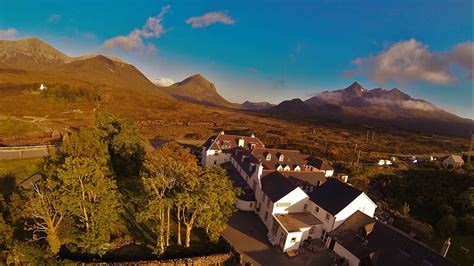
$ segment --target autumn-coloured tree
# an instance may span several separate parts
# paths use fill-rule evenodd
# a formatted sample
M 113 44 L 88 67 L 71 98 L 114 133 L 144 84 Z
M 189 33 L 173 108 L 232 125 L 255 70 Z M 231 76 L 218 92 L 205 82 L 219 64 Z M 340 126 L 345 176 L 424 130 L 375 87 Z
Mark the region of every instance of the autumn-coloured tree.
M 158 253 L 164 252 L 166 246 L 169 246 L 171 209 L 175 204 L 176 191 L 182 186 L 177 184 L 186 179 L 192 178 L 197 169 L 196 159 L 189 152 L 189 150 L 183 148 L 176 143 L 172 142 L 146 155 L 140 175 L 148 196 L 148 202 L 144 209 L 141 213 L 140 218 L 156 222 L 158 236 L 157 243 Z
M 76 221 L 80 225 L 81 231 L 79 246 L 84 248 L 89 252 L 102 254 L 107 250 L 110 237 L 111 225 L 115 224 L 118 220 L 121 209 L 119 198 L 119 194 L 114 180 L 104 174 L 104 169 L 94 160 L 90 158 L 78 157 L 74 158 L 66 158 L 63 166 L 58 170 L 57 177 L 59 184 L 58 192 L 61 205 Z
M 50 249 L 53 254 L 58 254 L 62 244 L 59 234 L 60 226 L 64 217 L 64 211 L 60 205 L 60 201 L 58 197 L 57 188 L 54 184 L 44 184 L 47 182 L 41 182 L 33 185 L 33 191 L 27 196 L 28 198 L 24 205 L 25 207 L 24 212 L 32 221 L 32 223 L 27 225 L 27 229 L 33 231 L 34 236 L 34 240 L 46 239 Z

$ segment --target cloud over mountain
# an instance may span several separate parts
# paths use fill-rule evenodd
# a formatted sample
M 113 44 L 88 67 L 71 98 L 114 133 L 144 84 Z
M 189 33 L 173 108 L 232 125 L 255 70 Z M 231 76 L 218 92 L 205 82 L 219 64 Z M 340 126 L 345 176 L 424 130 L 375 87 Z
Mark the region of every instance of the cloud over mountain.
M 473 43 L 469 42 L 461 44 L 446 52 L 431 52 L 426 45 L 414 39 L 396 43 L 387 49 L 373 56 L 355 59 L 353 63 L 357 66 L 356 70 L 350 72 L 350 74 L 360 74 L 368 76 L 371 80 L 377 83 L 382 84 L 391 80 L 398 82 L 423 81 L 434 84 L 447 84 L 458 80 L 451 66 L 457 66 L 469 73 L 468 76 L 472 79 L 472 59 L 474 54 Z
M 167 78 L 158 78 L 154 80 L 153 81 L 154 84 L 159 86 L 162 87 L 167 87 L 172 85 L 177 82 L 174 81 L 174 80 Z
M 18 31 L 14 28 L 9 28 L 7 29 L 0 29 L 0 39 L 8 40 L 15 39 Z
M 186 20 L 186 23 L 191 25 L 194 28 L 199 28 L 206 27 L 213 24 L 219 23 L 228 24 L 226 25 L 234 24 L 235 22 L 231 17 L 226 14 L 222 12 L 210 12 L 198 17 L 191 17 Z
M 162 24 L 163 17 L 170 9 L 170 5 L 165 5 L 162 9 L 158 15 L 154 17 L 149 17 L 146 23 L 141 29 L 137 28 L 125 36 L 123 35 L 112 38 L 105 41 L 103 45 L 104 49 L 110 49 L 117 48 L 124 51 L 130 51 L 134 50 L 138 51 L 143 54 L 151 53 L 156 51 L 156 47 L 152 44 L 144 42 L 144 39 L 153 38 L 159 38 L 164 32 L 164 28 Z

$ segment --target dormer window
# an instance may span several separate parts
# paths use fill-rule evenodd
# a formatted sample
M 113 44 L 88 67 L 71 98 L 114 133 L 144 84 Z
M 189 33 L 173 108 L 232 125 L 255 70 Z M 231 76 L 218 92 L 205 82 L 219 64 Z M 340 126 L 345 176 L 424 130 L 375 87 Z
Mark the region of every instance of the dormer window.
M 301 170 L 300 166 L 297 165 L 294 167 L 294 171 L 301 171 Z
M 266 156 L 266 160 L 269 161 L 271 160 L 271 155 L 269 152 Z
M 280 161 L 284 161 L 284 155 L 282 154 L 281 153 L 278 157 L 279 162 Z
M 282 171 L 283 170 L 283 166 L 279 164 L 278 163 L 276 170 L 278 171 Z
M 283 169 L 285 171 L 290 171 L 291 169 L 291 167 L 289 165 L 285 165 Z

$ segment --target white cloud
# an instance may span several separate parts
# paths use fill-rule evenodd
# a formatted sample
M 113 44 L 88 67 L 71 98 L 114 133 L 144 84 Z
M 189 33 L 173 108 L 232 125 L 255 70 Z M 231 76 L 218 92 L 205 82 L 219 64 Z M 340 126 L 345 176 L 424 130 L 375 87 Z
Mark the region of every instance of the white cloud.
M 8 40 L 15 39 L 18 32 L 15 28 L 9 28 L 7 29 L 0 29 L 0 39 Z
M 231 17 L 224 13 L 220 12 L 214 12 L 216 11 L 212 12 L 209 12 L 201 16 L 197 17 L 191 17 L 186 20 L 186 23 L 191 25 L 194 28 L 199 28 L 206 27 L 213 24 L 217 23 L 221 23 L 229 25 L 235 23 L 235 22 Z
M 473 74 L 474 68 L 473 69 L 474 55 L 474 43 L 472 42 L 466 42 L 458 45 L 450 52 L 446 55 L 452 62 L 457 64 L 467 71 L 468 73 L 468 77 L 473 80 L 474 76 L 474 72 Z
M 369 77 L 373 81 L 377 83 L 382 84 L 390 80 L 398 82 L 423 81 L 435 84 L 447 84 L 458 80 L 451 68 L 452 65 L 457 65 L 471 73 L 470 77 L 472 77 L 472 68 L 473 44 L 469 43 L 460 44 L 453 49 L 447 52 L 431 52 L 426 45 L 414 39 L 405 41 L 402 41 L 394 44 L 386 50 L 381 52 L 374 56 L 356 59 L 352 62 L 358 67 L 355 71 L 347 71 L 347 75 L 363 74 Z
M 58 22 L 61 18 L 62 16 L 59 14 L 51 14 L 48 18 L 48 22 L 53 23 L 54 23 Z
M 171 79 L 167 78 L 158 78 L 154 80 L 153 79 L 153 83 L 156 85 L 163 87 L 167 87 L 172 85 L 176 82 Z
M 155 38 L 159 38 L 164 32 L 164 28 L 162 22 L 164 16 L 170 9 L 170 5 L 165 5 L 157 16 L 148 18 L 147 22 L 145 24 L 141 29 L 137 28 L 135 29 L 127 35 L 122 35 L 106 40 L 102 46 L 106 49 L 110 49 L 117 48 L 124 51 L 130 51 L 135 50 L 141 52 L 139 53 L 148 54 L 154 52 L 158 49 L 152 44 L 146 44 L 143 39 Z

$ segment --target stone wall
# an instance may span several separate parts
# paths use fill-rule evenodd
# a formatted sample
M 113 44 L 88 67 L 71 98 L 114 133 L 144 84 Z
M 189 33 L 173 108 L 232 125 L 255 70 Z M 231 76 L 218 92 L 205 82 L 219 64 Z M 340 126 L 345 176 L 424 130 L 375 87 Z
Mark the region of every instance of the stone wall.
M 143 265 L 171 266 L 193 266 L 197 265 L 201 266 L 207 265 L 211 266 L 212 265 L 224 265 L 225 262 L 230 261 L 235 261 L 238 256 L 235 252 L 227 252 L 229 253 L 214 254 L 214 255 L 186 258 L 178 259 L 149 261 L 127 262 L 119 262 L 89 263 L 78 263 L 78 265 L 98 266 L 113 265 L 119 266 L 138 265 L 142 266 Z

